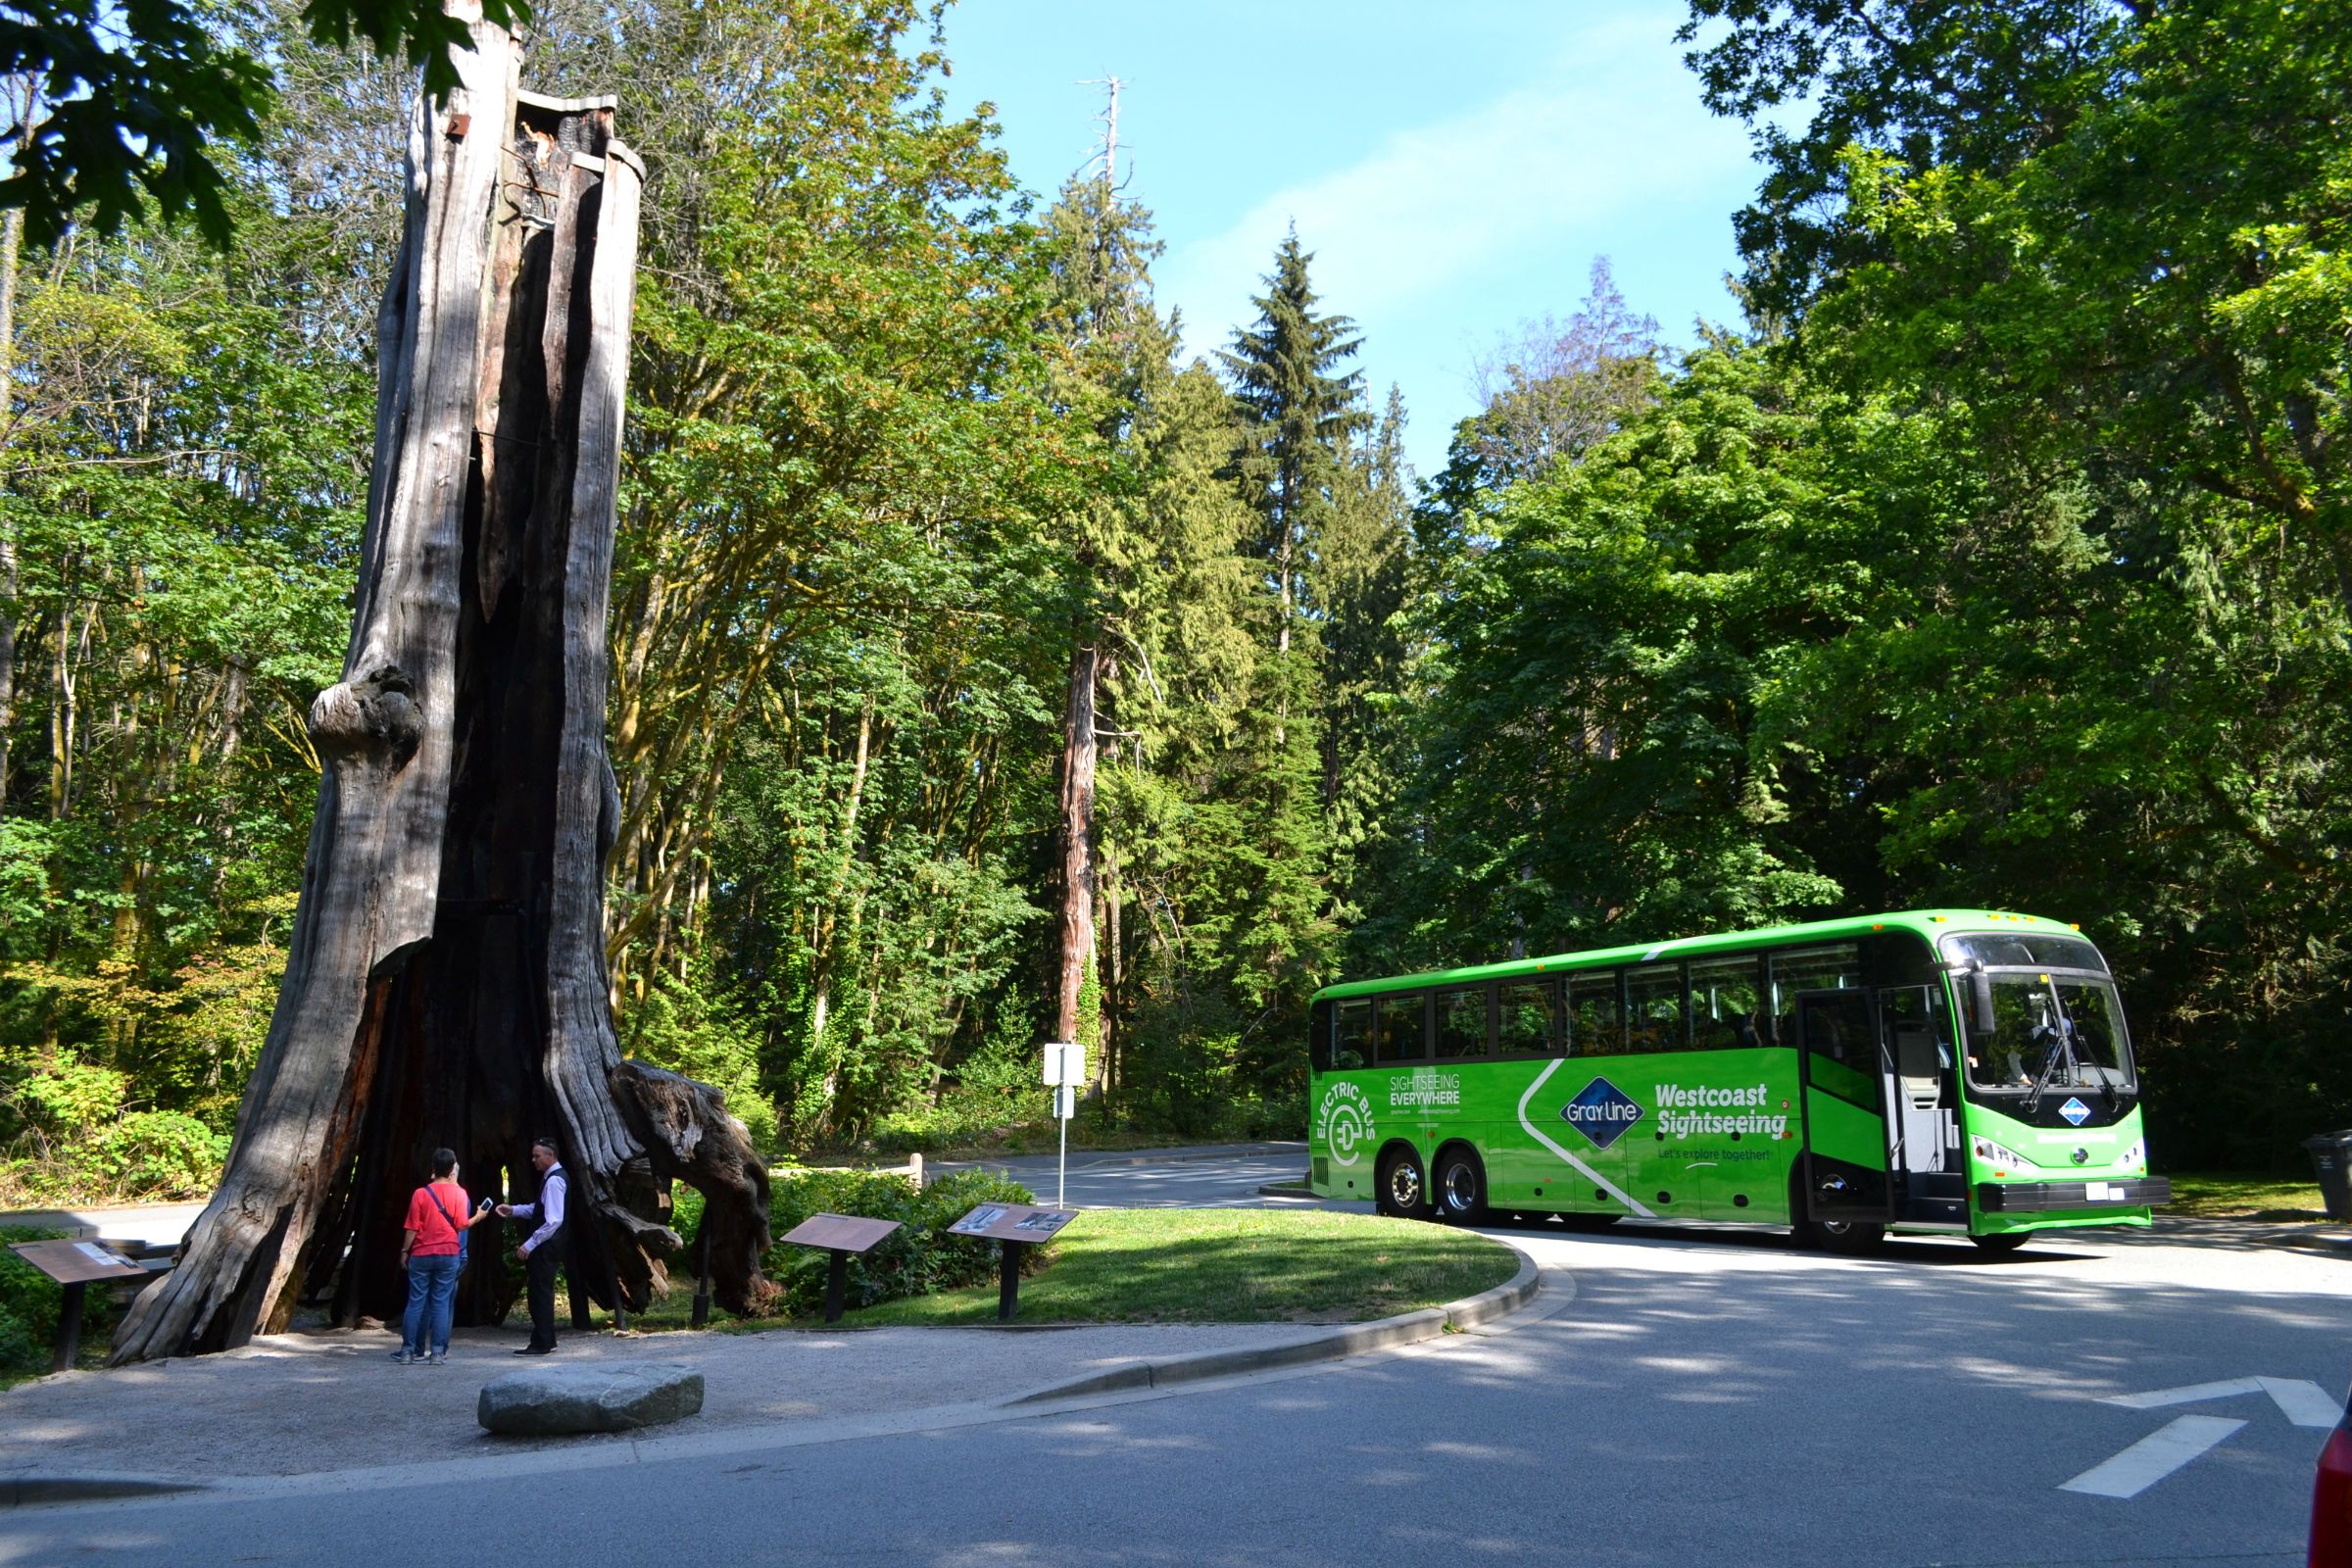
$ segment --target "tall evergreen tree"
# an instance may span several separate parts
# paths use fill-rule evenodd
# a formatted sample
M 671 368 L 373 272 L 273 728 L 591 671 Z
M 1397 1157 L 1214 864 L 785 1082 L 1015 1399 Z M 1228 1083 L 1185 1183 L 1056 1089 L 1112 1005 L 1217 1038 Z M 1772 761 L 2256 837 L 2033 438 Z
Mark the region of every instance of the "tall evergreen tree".
M 1313 254 L 1301 250 L 1295 226 L 1277 249 L 1274 270 L 1263 279 L 1267 292 L 1253 299 L 1260 315 L 1252 326 L 1236 332 L 1232 348 L 1218 354 L 1243 414 L 1245 432 L 1234 469 L 1246 497 L 1262 521 L 1260 541 L 1279 603 L 1275 641 L 1278 658 L 1287 661 L 1300 605 L 1299 579 L 1309 536 L 1328 510 L 1343 471 L 1346 444 L 1369 426 L 1360 371 L 1341 369 L 1361 345 L 1349 317 L 1317 315 L 1307 270 Z

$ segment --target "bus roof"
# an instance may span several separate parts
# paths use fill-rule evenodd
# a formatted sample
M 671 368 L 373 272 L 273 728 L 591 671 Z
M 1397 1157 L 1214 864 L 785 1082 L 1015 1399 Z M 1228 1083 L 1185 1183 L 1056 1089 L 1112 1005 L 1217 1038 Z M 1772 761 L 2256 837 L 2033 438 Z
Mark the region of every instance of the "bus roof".
M 1892 929 L 1913 932 L 1931 941 L 1950 931 L 2001 931 L 2021 928 L 2048 933 L 2076 934 L 2080 928 L 2064 922 L 2016 912 L 1974 909 L 1936 909 L 1900 911 L 1680 939 L 1656 944 L 1639 944 L 1537 956 L 1495 963 L 1336 984 L 1317 991 L 1312 1000 L 1353 997 L 1436 985 L 1478 982 L 1710 954 L 1765 946 L 1782 946 L 1861 936 Z

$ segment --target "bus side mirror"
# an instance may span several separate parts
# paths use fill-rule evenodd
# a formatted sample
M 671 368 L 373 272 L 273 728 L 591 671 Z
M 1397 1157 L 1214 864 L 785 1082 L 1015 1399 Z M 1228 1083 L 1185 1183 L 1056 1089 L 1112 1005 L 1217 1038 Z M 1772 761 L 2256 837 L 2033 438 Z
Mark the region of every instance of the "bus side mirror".
M 1968 975 L 1971 1033 L 1977 1036 L 1990 1036 L 1997 1032 L 1991 978 L 1981 965 L 1972 968 Z

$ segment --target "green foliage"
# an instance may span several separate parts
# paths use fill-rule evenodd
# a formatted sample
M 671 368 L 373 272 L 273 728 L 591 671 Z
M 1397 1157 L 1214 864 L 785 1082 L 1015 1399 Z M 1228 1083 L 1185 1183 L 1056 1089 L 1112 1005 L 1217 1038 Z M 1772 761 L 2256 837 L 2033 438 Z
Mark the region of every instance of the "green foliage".
M 0 1379 L 45 1372 L 51 1360 L 63 1304 L 64 1289 L 9 1249 L 11 1244 L 68 1238 L 70 1232 L 32 1227 L 0 1227 Z M 82 1344 L 103 1346 L 116 1312 L 108 1289 L 101 1287 L 85 1292 Z
M 767 1275 L 783 1289 L 774 1310 L 783 1315 L 802 1318 L 822 1311 L 829 1252 L 784 1243 L 779 1239 L 815 1213 L 831 1213 L 897 1221 L 902 1228 L 869 1251 L 849 1259 L 845 1300 L 853 1308 L 995 1279 L 999 1250 L 995 1244 L 947 1234 L 947 1228 L 981 1202 L 1032 1203 L 1035 1198 L 1021 1185 L 985 1171 L 958 1171 L 918 1190 L 907 1177 L 888 1172 L 810 1170 L 778 1173 L 771 1185 L 770 1223 L 777 1242 L 763 1260 Z M 687 1245 L 682 1256 L 691 1257 L 699 1233 L 699 1202 L 690 1215 L 682 1202 L 675 1218 Z M 1045 1266 L 1041 1248 L 1024 1259 L 1024 1273 Z

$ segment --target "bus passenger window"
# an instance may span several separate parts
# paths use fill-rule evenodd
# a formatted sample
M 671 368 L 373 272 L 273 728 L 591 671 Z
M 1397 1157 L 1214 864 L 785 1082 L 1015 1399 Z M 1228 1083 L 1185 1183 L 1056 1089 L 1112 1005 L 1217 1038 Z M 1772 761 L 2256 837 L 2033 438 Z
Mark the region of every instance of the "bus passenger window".
M 1793 999 L 1796 993 L 1823 990 L 1853 990 L 1863 986 L 1860 949 L 1857 943 L 1843 943 L 1811 948 L 1775 950 L 1769 954 L 1773 1011 L 1782 1022 L 1780 1037 L 1784 1043 L 1794 1043 Z
M 1376 1063 L 1422 1060 L 1428 1055 L 1423 998 L 1418 993 L 1406 996 L 1379 998 L 1377 1011 Z
M 1337 1003 L 1332 1061 L 1332 1070 L 1348 1070 L 1371 1065 L 1372 1051 L 1373 1004 L 1368 1000 L 1350 1000 Z
M 1687 1049 L 1688 1041 L 1685 1024 L 1685 975 L 1679 961 L 1642 966 L 1627 973 L 1629 1050 L 1643 1052 L 1673 1052 Z
M 1502 1055 L 1554 1054 L 1553 982 L 1544 981 L 1504 982 L 1498 989 L 1497 1031 L 1496 1052 Z
M 1762 1004 L 1760 957 L 1753 954 L 1693 959 L 1690 966 L 1694 1047 L 1703 1050 L 1750 1049 L 1770 1043 L 1769 1016 Z
M 1440 1058 L 1483 1057 L 1489 1054 L 1488 991 L 1482 987 L 1446 991 L 1439 993 L 1436 1016 L 1436 1055 Z
M 1578 1055 L 1607 1055 L 1622 1053 L 1626 1046 L 1617 976 L 1613 971 L 1571 975 L 1568 981 L 1568 1052 Z

